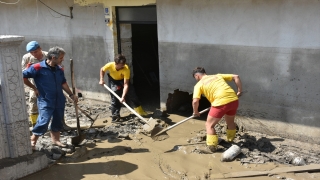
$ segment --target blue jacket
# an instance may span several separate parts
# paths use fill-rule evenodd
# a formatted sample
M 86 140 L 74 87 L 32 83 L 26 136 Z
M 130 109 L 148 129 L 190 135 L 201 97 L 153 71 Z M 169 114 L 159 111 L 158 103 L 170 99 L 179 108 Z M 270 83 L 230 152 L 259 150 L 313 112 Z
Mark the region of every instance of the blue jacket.
M 62 85 L 67 82 L 66 81 L 63 68 L 59 66 L 57 66 L 55 71 L 50 68 L 45 62 L 47 60 L 43 60 L 42 62 L 34 64 L 25 70 L 23 72 L 23 78 L 33 78 L 40 95 L 39 94 L 38 101 L 38 105 L 39 109 L 45 107 L 60 108 L 64 108 L 65 106 L 65 102 L 66 100 L 64 94 L 63 96 L 63 92 Z

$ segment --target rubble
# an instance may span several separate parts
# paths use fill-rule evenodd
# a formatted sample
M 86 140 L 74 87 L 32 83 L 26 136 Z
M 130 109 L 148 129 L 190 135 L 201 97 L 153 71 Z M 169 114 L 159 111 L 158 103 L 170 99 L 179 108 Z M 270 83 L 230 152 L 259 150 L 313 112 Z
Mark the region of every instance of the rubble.
M 254 132 L 244 132 L 238 131 L 235 139 L 233 143 L 230 143 L 223 140 L 226 135 L 225 129 L 226 125 L 224 121 L 221 121 L 215 128 L 217 133 L 222 140 L 219 144 L 220 151 L 224 151 L 231 147 L 234 144 L 240 146 L 241 150 L 241 154 L 237 156 L 236 160 L 244 165 L 249 164 L 262 164 L 266 163 L 271 162 L 282 164 L 292 165 L 299 166 L 313 164 L 320 164 L 320 145 L 313 145 L 309 148 L 310 144 L 296 141 L 279 137 L 271 136 Z M 191 144 L 196 143 L 205 142 L 206 138 L 206 130 L 202 130 L 197 132 L 192 133 L 197 135 L 187 140 L 187 142 Z M 199 153 L 199 146 L 194 146 L 190 152 L 195 153 Z
M 270 162 L 298 166 L 313 164 L 320 164 L 320 145 L 312 145 L 305 143 L 279 137 L 245 131 L 240 127 L 237 132 L 237 134 L 233 144 L 238 145 L 241 149 L 241 153 L 234 159 L 243 165 L 254 164 L 262 164 Z M 120 121 L 101 128 L 87 128 L 82 132 L 86 134 L 86 140 L 78 147 L 71 145 L 71 138 L 77 136 L 76 130 L 66 131 L 61 133 L 61 142 L 70 145 L 66 148 L 62 148 L 51 145 L 51 140 L 48 133 L 39 138 L 36 149 L 46 153 L 48 158 L 55 160 L 66 158 L 81 158 L 87 151 L 86 146 L 94 145 L 98 139 L 105 139 L 111 142 L 116 142 L 120 139 L 139 141 L 134 135 L 142 133 L 141 128 L 142 124 L 136 116 L 130 114 L 129 116 L 122 117 Z M 191 153 L 204 154 L 213 153 L 206 150 L 205 142 L 206 140 L 206 133 L 204 128 L 203 130 L 191 132 L 192 138 L 185 140 L 191 145 L 185 146 L 175 146 L 171 151 L 180 151 L 185 154 Z M 102 118 L 110 117 L 110 112 L 108 104 L 104 103 L 94 103 L 85 101 L 83 98 L 79 98 L 79 107 L 86 111 L 93 119 Z M 215 128 L 220 140 L 218 152 L 223 152 L 233 145 L 225 141 L 226 127 L 225 121 L 222 120 Z M 72 103 L 67 102 L 65 113 L 66 124 L 71 125 L 75 123 L 75 110 Z M 158 118 L 158 124 L 165 128 L 172 121 L 160 111 L 156 111 L 153 115 Z M 80 120 L 80 124 L 92 125 L 92 121 L 84 115 L 79 112 Z M 124 107 L 121 112 L 129 112 Z M 132 151 L 129 146 L 126 151 Z M 67 153 L 71 155 L 66 157 Z M 185 109 L 184 107 L 179 109 Z

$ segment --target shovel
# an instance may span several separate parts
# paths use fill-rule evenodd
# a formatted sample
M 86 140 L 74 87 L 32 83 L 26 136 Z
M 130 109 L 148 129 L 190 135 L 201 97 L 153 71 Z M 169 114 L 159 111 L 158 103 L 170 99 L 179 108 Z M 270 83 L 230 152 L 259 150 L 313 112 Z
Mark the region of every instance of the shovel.
M 151 133 L 151 137 L 153 138 L 173 128 L 195 117 L 194 115 L 193 115 L 189 117 L 181 121 L 180 121 L 173 125 L 168 127 L 165 129 L 161 130 L 161 128 L 157 129 L 156 129 Z M 208 109 L 209 111 L 211 107 L 207 108 L 203 110 L 200 112 L 199 113 L 201 114 L 208 111 Z M 158 133 L 157 131 L 158 129 Z
M 124 102 L 122 103 L 133 113 L 146 124 L 143 125 L 143 129 L 147 132 L 151 132 L 154 128 L 156 124 L 157 123 L 155 119 L 151 118 L 148 121 L 146 120 L 134 110 Z M 104 87 L 110 92 L 118 99 L 120 100 L 121 98 L 113 91 L 105 84 L 104 83 Z
M 74 101 L 75 113 L 76 113 L 77 125 L 77 130 L 78 136 L 72 138 L 71 141 L 72 139 L 72 144 L 77 145 L 81 143 L 84 139 L 85 135 L 81 133 L 80 122 L 79 123 L 78 110 L 77 105 Z M 71 77 L 72 89 L 74 96 L 76 93 L 74 81 L 74 74 L 73 65 L 73 61 L 71 58 L 70 61 Z
M 78 109 L 79 110 L 87 117 L 92 121 L 95 121 L 92 117 L 77 105 L 76 105 Z M 64 94 L 65 96 L 68 100 L 68 101 L 73 102 L 73 100 L 71 98 Z

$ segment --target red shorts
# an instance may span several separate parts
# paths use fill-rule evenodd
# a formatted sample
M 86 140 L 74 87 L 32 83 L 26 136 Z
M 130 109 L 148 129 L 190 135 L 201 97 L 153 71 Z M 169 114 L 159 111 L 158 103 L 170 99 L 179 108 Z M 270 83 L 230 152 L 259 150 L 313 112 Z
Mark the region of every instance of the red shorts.
M 239 103 L 239 101 L 237 100 L 235 101 L 234 101 L 224 105 L 215 107 L 212 106 L 209 112 L 209 114 L 211 117 L 218 118 L 222 118 L 225 114 L 230 116 L 234 116 L 236 113 Z

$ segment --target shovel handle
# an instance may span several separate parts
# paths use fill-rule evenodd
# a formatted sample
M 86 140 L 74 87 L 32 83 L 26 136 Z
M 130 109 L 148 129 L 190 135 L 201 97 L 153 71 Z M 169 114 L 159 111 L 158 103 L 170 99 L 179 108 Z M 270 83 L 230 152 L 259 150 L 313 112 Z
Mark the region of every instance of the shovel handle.
M 177 123 L 169 127 L 168 126 L 168 130 L 185 122 L 189 120 L 190 119 L 194 118 L 196 116 L 193 115 L 189 117 L 181 121 L 180 121 Z M 207 108 L 199 112 L 201 114 L 205 112 L 210 110 L 211 107 L 210 107 L 208 108 Z
M 76 93 L 74 79 L 74 72 L 73 63 L 73 59 L 70 59 L 70 65 L 71 73 L 71 77 L 72 91 L 75 96 Z M 80 136 L 80 130 L 81 132 L 80 125 L 78 114 L 78 110 L 77 105 L 74 101 L 73 103 L 75 108 L 76 117 L 77 121 L 77 126 L 78 136 Z
M 156 136 L 173 128 L 189 120 L 190 119 L 194 118 L 195 116 L 193 115 L 185 119 L 180 121 L 173 125 L 168 127 L 165 129 L 155 134 L 154 136 Z M 201 114 L 205 112 L 210 110 L 211 107 L 210 107 L 208 108 L 207 108 L 199 112 Z
M 133 113 L 143 121 L 148 124 L 148 122 L 140 115 L 134 110 L 124 102 L 122 103 Z M 121 98 L 113 91 L 105 84 L 104 83 L 104 87 L 111 93 L 120 101 Z
M 92 121 L 95 121 L 92 117 L 77 105 L 78 110 L 79 110 L 87 117 Z M 73 100 L 65 94 L 64 95 L 68 100 L 69 101 L 73 103 Z

